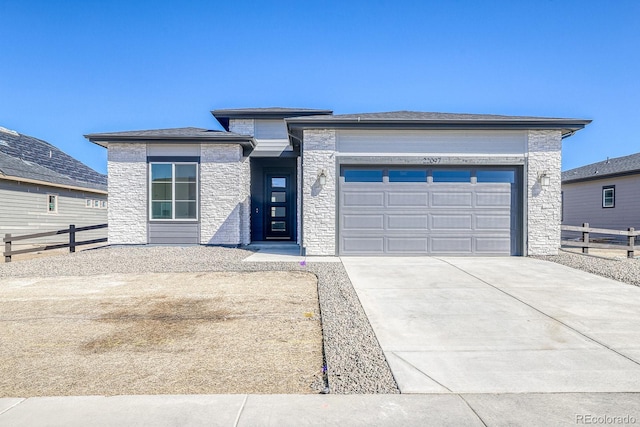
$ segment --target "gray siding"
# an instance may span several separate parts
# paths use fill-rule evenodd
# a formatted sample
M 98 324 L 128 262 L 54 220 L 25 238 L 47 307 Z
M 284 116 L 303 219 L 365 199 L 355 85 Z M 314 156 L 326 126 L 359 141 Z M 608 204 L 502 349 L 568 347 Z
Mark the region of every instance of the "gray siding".
M 199 244 L 199 223 L 195 222 L 149 222 L 149 244 Z
M 286 126 L 284 120 L 280 119 L 281 120 L 256 120 L 255 123 L 255 135 L 254 135 L 256 139 L 284 139 L 288 140 L 288 135 Z
M 594 227 L 624 230 L 631 226 L 640 230 L 640 199 L 638 195 L 640 188 L 640 175 L 629 176 L 571 183 L 562 185 L 563 197 L 563 225 L 580 225 L 587 222 Z M 615 185 L 615 208 L 602 208 L 602 187 Z
M 399 153 L 428 155 L 447 154 L 486 155 L 514 155 L 526 153 L 526 148 L 527 135 L 525 131 L 486 131 L 412 130 L 395 131 L 391 130 L 340 130 L 336 132 L 337 138 L 337 150 L 341 153 L 381 153 L 390 154 Z
M 6 180 L 0 180 L 0 232 L 3 237 L 7 233 L 14 235 L 29 234 L 68 228 L 71 223 L 77 227 L 107 223 L 107 208 L 86 207 L 86 199 L 104 201 L 108 200 L 106 195 L 80 191 Z M 63 243 L 68 242 L 68 235 L 61 235 L 22 242 L 15 242 L 18 246 L 40 243 Z M 79 233 L 76 240 L 86 240 L 107 237 L 107 228 Z M 58 213 L 47 213 L 48 194 L 58 194 Z

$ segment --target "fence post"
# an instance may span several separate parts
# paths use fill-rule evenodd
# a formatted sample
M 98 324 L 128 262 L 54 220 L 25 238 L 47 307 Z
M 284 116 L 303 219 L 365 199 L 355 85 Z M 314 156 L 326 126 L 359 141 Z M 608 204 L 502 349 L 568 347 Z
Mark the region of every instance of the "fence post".
M 635 241 L 634 228 L 632 228 L 634 227 L 628 228 L 629 233 L 628 238 L 628 244 L 627 257 L 630 258 L 634 258 L 634 249 Z
M 588 254 L 589 248 L 588 249 L 589 239 L 589 232 L 587 231 L 583 231 L 582 234 L 582 240 L 584 244 L 582 248 L 582 253 L 584 254 Z M 583 223 L 583 228 L 587 228 L 589 227 L 589 223 Z
M 11 262 L 11 234 L 9 233 L 10 234 L 5 234 L 5 263 Z
M 76 252 L 75 251 L 75 224 L 74 226 L 73 224 L 69 226 L 69 251 L 72 253 Z

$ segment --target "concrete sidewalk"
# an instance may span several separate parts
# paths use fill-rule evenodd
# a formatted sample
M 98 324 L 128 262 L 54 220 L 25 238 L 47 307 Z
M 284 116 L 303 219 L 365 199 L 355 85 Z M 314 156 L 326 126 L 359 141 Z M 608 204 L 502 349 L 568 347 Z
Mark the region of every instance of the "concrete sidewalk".
M 464 394 L 382 395 L 223 395 L 46 397 L 23 399 L 0 399 L 0 426 L 24 427 L 147 426 L 357 426 L 570 426 L 585 424 L 631 425 L 640 423 L 640 394 L 623 394 L 597 393 L 589 394 L 571 393 L 566 394 Z

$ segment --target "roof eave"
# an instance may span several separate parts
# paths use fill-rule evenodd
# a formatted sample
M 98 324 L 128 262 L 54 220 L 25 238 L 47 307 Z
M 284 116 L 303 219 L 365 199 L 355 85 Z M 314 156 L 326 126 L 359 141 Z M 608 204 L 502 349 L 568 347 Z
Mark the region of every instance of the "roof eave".
M 285 118 L 324 115 L 329 115 L 334 114 L 332 110 L 306 110 L 297 111 L 299 110 L 283 111 L 253 111 L 231 110 L 212 110 L 211 113 L 217 120 L 226 119 L 249 119 L 272 118 L 283 119 Z
M 56 188 L 60 188 L 73 190 L 107 195 L 108 193 L 106 187 L 100 188 L 95 188 L 83 186 L 80 182 L 78 185 L 56 183 L 48 181 L 29 178 L 20 177 L 11 175 L 0 174 L 0 179 L 18 182 L 47 186 Z
M 223 138 L 198 138 L 186 137 L 164 136 L 155 136 L 143 137 L 139 136 L 131 137 L 133 136 L 101 135 L 90 134 L 83 136 L 93 143 L 101 146 L 107 148 L 109 143 L 172 143 L 179 142 L 185 144 L 225 144 L 229 143 L 238 144 L 247 149 L 253 149 L 256 145 L 255 139 L 251 137 L 241 136 L 226 136 Z
M 448 130 L 452 129 L 477 130 L 508 129 L 528 129 L 561 130 L 564 135 L 568 135 L 585 127 L 592 120 L 550 121 L 506 121 L 502 122 L 473 120 L 475 121 L 447 120 L 430 121 L 426 120 L 400 120 L 370 119 L 364 120 L 335 118 L 326 120 L 319 119 L 307 120 L 304 117 L 285 119 L 290 129 L 314 128 L 336 128 L 343 129 L 347 128 L 374 129 L 388 128 Z
M 588 181 L 594 181 L 604 179 L 609 179 L 627 176 L 636 175 L 640 175 L 640 169 L 636 169 L 632 170 L 620 172 L 617 172 L 605 174 L 601 174 L 584 177 L 562 180 L 562 184 L 569 184 Z

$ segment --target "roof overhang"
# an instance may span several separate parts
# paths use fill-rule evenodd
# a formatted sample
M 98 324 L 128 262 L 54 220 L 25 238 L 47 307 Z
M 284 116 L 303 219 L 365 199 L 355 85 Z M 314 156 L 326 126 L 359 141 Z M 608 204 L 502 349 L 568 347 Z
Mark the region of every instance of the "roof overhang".
M 13 176 L 0 173 L 0 179 L 11 181 L 26 183 L 50 187 L 57 188 L 73 190 L 98 194 L 107 195 L 108 193 L 106 190 L 77 186 L 61 184 L 51 182 L 27 178 Z
M 256 142 L 253 137 L 240 135 L 236 134 L 216 133 L 209 136 L 205 135 L 192 136 L 168 135 L 127 135 L 123 132 L 110 134 L 106 133 L 100 134 L 88 134 L 83 136 L 91 142 L 101 146 L 107 148 L 110 143 L 124 143 L 139 144 L 143 143 L 166 144 L 237 144 L 242 147 L 245 154 L 252 151 L 256 147 Z
M 298 117 L 324 115 L 329 115 L 334 114 L 332 110 L 319 109 L 277 108 L 243 108 L 239 109 L 222 109 L 212 110 L 211 113 L 222 126 L 229 131 L 229 123 L 230 119 L 284 119 L 290 117 Z
M 502 130 L 506 129 L 515 130 L 561 130 L 563 138 L 568 137 L 589 124 L 592 120 L 570 119 L 526 120 L 432 120 L 372 119 L 360 120 L 356 118 L 341 118 L 333 116 L 326 119 L 318 118 L 308 119 L 304 117 L 285 118 L 289 131 L 318 128 L 342 129 L 402 129 L 413 130 L 417 129 L 432 130 Z
M 631 170 L 612 173 L 594 175 L 572 179 L 572 178 L 563 179 L 561 184 L 570 184 L 584 182 L 618 178 L 627 176 L 640 175 L 640 170 L 636 169 L 635 170 Z

